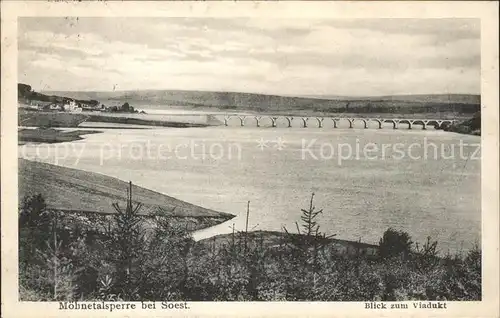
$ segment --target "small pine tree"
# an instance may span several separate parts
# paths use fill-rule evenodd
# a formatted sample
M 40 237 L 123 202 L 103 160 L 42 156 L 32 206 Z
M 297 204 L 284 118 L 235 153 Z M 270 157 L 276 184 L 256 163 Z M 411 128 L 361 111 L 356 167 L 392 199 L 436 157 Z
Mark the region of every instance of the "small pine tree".
M 142 204 L 138 203 L 134 205 L 132 201 L 132 184 L 130 181 L 126 208 L 122 209 L 117 202 L 112 205 L 117 212 L 114 216 L 115 225 L 111 239 L 111 246 L 114 256 L 113 260 L 115 267 L 115 271 L 116 275 L 115 279 L 116 283 L 115 287 L 118 289 L 118 295 L 122 295 L 124 300 L 129 300 L 135 297 L 138 286 L 134 284 L 138 273 L 133 271 L 137 268 L 138 263 L 141 259 L 141 254 L 143 250 L 144 242 L 144 238 L 142 222 L 142 218 L 139 214 Z
M 55 239 L 51 242 L 46 242 L 48 248 L 44 251 L 37 250 L 39 259 L 43 262 L 47 272 L 47 277 L 45 277 L 51 286 L 51 296 L 52 300 L 65 300 L 67 301 L 74 300 L 76 292 L 76 288 L 75 284 L 76 278 L 76 272 L 70 259 L 64 256 L 61 245 L 62 245 L 62 241 L 58 241 L 56 235 L 53 235 Z
M 431 241 L 431 237 L 427 237 L 426 243 L 421 246 L 417 243 L 415 243 L 415 252 L 413 256 L 413 262 L 416 270 L 423 274 L 427 273 L 435 269 L 439 264 L 439 260 L 437 247 L 438 241 Z
M 302 213 L 301 219 L 302 221 L 302 231 L 296 221 L 297 233 L 299 235 L 290 234 L 286 228 L 283 228 L 297 258 L 302 262 L 304 269 L 311 265 L 314 272 L 316 269 L 319 252 L 323 250 L 329 239 L 335 236 L 336 234 L 328 236 L 320 231 L 320 227 L 317 221 L 316 221 L 319 214 L 323 213 L 323 209 L 317 210 L 313 202 L 315 194 L 312 193 L 308 209 L 301 209 Z

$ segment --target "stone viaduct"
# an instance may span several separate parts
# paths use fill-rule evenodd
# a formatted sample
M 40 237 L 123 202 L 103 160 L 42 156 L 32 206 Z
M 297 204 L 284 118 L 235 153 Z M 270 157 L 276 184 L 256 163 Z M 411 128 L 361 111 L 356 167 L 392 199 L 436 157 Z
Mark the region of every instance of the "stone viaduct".
M 392 118 L 388 119 L 384 118 L 365 118 L 345 117 L 341 118 L 337 117 L 324 117 L 284 116 L 271 116 L 249 115 L 224 115 L 224 125 L 229 127 L 229 120 L 232 118 L 238 118 L 240 126 L 250 125 L 253 123 L 257 127 L 261 127 L 263 119 L 268 118 L 270 121 L 270 127 L 279 127 L 278 122 L 282 119 L 286 119 L 285 127 L 292 127 L 292 123 L 294 119 L 300 121 L 302 127 L 306 128 L 311 118 L 317 120 L 317 127 L 322 128 L 324 120 L 328 119 L 333 121 L 333 128 L 339 128 L 339 123 L 343 121 L 349 125 L 348 128 L 354 128 L 354 123 L 359 122 L 363 123 L 363 126 L 358 128 L 368 129 L 370 122 L 375 123 L 379 129 L 383 128 L 383 124 L 387 123 L 392 124 L 392 129 L 398 129 L 400 124 L 406 124 L 408 129 L 412 129 L 414 125 L 420 126 L 425 130 L 429 125 L 437 129 L 442 128 L 446 125 L 450 125 L 456 122 L 456 120 L 444 119 L 418 119 Z

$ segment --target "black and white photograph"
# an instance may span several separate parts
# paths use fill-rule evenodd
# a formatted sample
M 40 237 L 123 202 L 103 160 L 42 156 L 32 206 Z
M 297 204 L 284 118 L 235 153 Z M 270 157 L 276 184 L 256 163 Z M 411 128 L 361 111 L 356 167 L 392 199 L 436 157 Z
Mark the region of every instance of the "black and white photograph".
M 482 167 L 482 111 L 485 105 L 481 90 L 481 18 L 331 18 L 319 17 L 83 16 L 21 16 L 17 18 L 17 225 L 18 301 L 23 302 L 57 302 L 58 310 L 83 310 L 116 303 L 157 302 L 166 309 L 187 310 L 197 302 L 363 302 L 362 309 L 379 309 L 386 304 L 401 302 L 398 309 L 445 310 L 451 302 L 482 302 L 484 283 L 482 175 L 490 173 Z

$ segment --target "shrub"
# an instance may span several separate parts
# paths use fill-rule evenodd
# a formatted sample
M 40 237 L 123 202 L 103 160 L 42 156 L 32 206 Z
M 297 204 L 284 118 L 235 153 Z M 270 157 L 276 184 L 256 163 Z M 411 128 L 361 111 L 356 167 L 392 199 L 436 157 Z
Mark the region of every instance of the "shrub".
M 448 260 L 446 271 L 443 278 L 443 293 L 449 301 L 450 299 L 459 300 L 481 300 L 481 251 L 477 245 L 473 249 L 468 252 L 464 258 L 455 257 L 454 259 Z
M 190 272 L 188 258 L 191 248 L 194 242 L 185 225 L 173 223 L 171 219 L 162 212 L 162 211 L 157 212 L 152 225 L 153 229 L 151 233 L 147 235 L 143 246 L 144 252 L 140 270 L 141 274 L 139 293 L 142 298 L 153 300 L 164 299 L 179 300 L 183 299 L 184 287 L 187 283 Z
M 46 246 L 46 241 L 50 238 L 52 230 L 52 216 L 46 205 L 45 200 L 41 194 L 35 195 L 24 198 L 20 208 L 19 219 L 19 262 L 25 266 L 32 261 L 37 249 L 44 249 Z
M 408 233 L 402 231 L 398 231 L 390 228 L 384 232 L 383 236 L 380 240 L 379 245 L 379 256 L 383 259 L 390 258 L 396 256 L 402 256 L 405 258 L 409 255 L 413 243 Z

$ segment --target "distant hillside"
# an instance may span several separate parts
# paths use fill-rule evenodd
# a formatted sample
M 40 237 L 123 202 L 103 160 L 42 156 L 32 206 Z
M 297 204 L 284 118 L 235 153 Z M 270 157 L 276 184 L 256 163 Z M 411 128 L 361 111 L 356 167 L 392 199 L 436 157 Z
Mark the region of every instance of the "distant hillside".
M 273 111 L 277 112 L 288 111 L 310 111 L 336 113 L 348 112 L 369 113 L 419 113 L 450 112 L 462 114 L 472 114 L 479 110 L 480 104 L 480 96 L 474 95 L 425 95 L 403 96 L 365 97 L 360 98 L 356 97 L 337 98 L 300 97 L 231 92 L 215 92 L 172 90 L 146 90 L 140 91 L 88 92 L 67 92 L 55 91 L 46 93 L 79 99 L 95 99 L 107 105 L 120 104 L 126 102 L 138 107 L 142 105 L 154 105 L 200 107 L 212 107 L 225 110 Z
M 428 94 L 424 95 L 420 94 L 414 95 L 398 95 L 382 96 L 360 97 L 337 96 L 333 95 L 325 95 L 303 96 L 303 97 L 323 99 L 332 99 L 355 100 L 378 101 L 403 101 L 412 102 L 435 103 L 453 103 L 476 104 L 480 104 L 481 99 L 480 95 L 466 94 Z
M 284 108 L 289 109 L 304 106 L 311 106 L 320 102 L 325 103 L 330 102 L 339 102 L 328 100 L 319 100 L 315 98 L 289 97 L 285 96 L 248 93 L 226 92 L 189 91 L 177 90 L 145 90 L 143 91 L 126 91 L 104 92 L 47 92 L 47 93 L 74 98 L 95 98 L 102 101 L 106 100 L 110 103 L 114 103 L 118 104 L 124 101 L 128 101 L 132 104 L 169 104 L 175 106 L 201 106 L 225 108 L 252 108 L 275 109 Z

